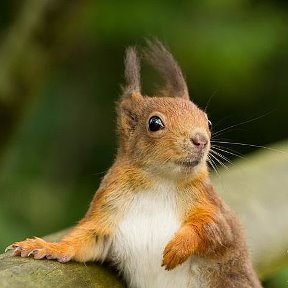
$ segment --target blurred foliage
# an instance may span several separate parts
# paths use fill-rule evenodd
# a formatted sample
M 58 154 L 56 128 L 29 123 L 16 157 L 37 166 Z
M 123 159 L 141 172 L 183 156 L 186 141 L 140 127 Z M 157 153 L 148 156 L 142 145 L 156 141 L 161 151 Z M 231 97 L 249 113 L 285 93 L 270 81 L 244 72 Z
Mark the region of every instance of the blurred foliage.
M 287 287 L 288 281 L 288 267 L 284 269 L 282 269 L 275 274 L 273 278 L 269 279 L 268 280 L 264 282 L 264 287 L 275 288 L 282 288 Z
M 204 109 L 209 101 L 208 111 L 216 131 L 243 122 L 247 123 L 225 131 L 219 138 L 238 142 L 265 145 L 288 137 L 288 130 L 286 126 L 288 99 L 288 6 L 286 1 L 209 0 L 195 1 L 140 1 L 136 2 L 109 0 L 105 1 L 31 0 L 8 0 L 0 2 L 0 156 L 0 228 L 2 232 L 0 248 L 15 240 L 34 235 L 43 235 L 74 224 L 83 214 L 101 178 L 113 160 L 116 144 L 114 132 L 114 103 L 120 92 L 119 84 L 123 81 L 123 69 L 122 60 L 125 47 L 129 45 L 143 45 L 145 37 L 157 37 L 169 46 L 185 73 L 192 99 Z M 148 93 L 154 90 L 153 78 L 145 66 L 143 80 Z M 283 274 L 267 283 L 267 287 L 284 287 L 288 282 L 281 286 Z M 230 147 L 244 154 L 253 150 L 244 146 Z

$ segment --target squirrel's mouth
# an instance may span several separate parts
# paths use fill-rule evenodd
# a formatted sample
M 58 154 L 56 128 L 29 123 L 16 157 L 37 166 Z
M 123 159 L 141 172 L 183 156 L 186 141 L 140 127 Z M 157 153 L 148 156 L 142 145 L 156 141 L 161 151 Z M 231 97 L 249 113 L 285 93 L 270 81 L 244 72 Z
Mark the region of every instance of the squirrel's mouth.
M 181 159 L 176 160 L 176 164 L 185 168 L 193 168 L 200 164 L 204 159 L 205 157 L 205 153 L 197 153 L 199 154 L 189 156 Z
M 180 160 L 176 161 L 176 164 L 182 166 L 186 168 L 192 168 L 198 165 L 201 161 L 201 159 L 189 159 L 185 160 Z

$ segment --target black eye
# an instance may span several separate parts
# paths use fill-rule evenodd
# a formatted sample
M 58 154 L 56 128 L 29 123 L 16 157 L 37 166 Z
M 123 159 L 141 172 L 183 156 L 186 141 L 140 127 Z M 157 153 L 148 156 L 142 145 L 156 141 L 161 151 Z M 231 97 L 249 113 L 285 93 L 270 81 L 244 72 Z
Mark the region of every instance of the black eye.
M 209 119 L 208 121 L 208 127 L 211 132 L 212 129 L 212 123 Z
M 149 129 L 151 132 L 155 132 L 160 130 L 165 128 L 163 127 L 165 127 L 161 119 L 157 116 L 152 116 L 149 120 Z

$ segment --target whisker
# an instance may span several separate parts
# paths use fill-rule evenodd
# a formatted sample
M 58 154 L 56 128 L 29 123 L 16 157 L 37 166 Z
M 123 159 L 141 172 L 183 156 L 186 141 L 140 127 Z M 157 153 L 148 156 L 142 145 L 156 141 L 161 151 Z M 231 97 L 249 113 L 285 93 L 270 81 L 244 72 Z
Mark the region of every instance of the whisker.
M 231 154 L 229 155 L 235 156 L 240 158 L 245 159 L 242 154 L 239 153 L 232 150 L 230 151 L 222 148 L 222 147 L 215 145 L 213 145 L 210 147 L 220 151 L 224 153 Z M 234 152 L 231 152 L 232 151 Z
M 227 127 L 215 132 L 216 133 L 213 133 L 214 136 L 218 136 L 224 132 L 230 129 L 246 124 L 260 119 L 264 117 L 265 117 L 273 112 L 274 111 L 269 111 L 271 112 L 268 112 L 264 114 L 254 118 L 244 121 L 240 123 L 235 124 Z
M 228 167 L 214 155 L 212 154 L 209 155 L 214 158 L 223 168 L 228 169 Z
M 227 133 L 226 136 L 229 132 L 234 131 L 238 131 L 240 132 L 247 131 L 243 128 L 234 129 L 233 130 L 234 126 L 230 126 L 228 127 L 227 127 L 224 129 L 214 132 L 214 135 L 213 133 L 212 137 L 214 140 L 216 136 L 217 137 L 221 136 L 226 133 Z M 227 132 L 227 130 L 230 130 L 230 129 L 232 130 Z M 235 126 L 237 126 L 236 124 Z
M 217 90 L 213 92 L 209 98 L 206 104 L 204 111 L 207 112 L 208 107 L 212 99 L 212 97 L 213 99 L 217 92 Z
M 223 141 L 219 141 L 211 140 L 211 143 L 228 144 L 233 145 L 246 146 L 250 147 L 266 149 L 272 151 L 284 154 L 286 156 L 288 156 L 288 153 L 284 151 L 278 150 L 280 149 L 275 149 L 273 148 L 260 145 L 251 144 L 245 143 L 235 142 Z
M 213 136 L 214 131 L 213 133 L 214 130 L 216 133 L 217 131 L 215 129 L 215 127 L 217 127 L 221 125 L 221 123 L 225 123 L 226 120 L 232 117 L 231 115 L 226 115 L 228 116 L 224 117 L 220 120 L 218 120 L 215 124 L 213 121 L 213 132 L 212 130 L 213 134 L 212 132 L 212 138 Z
M 222 159 L 230 164 L 234 164 L 229 160 L 231 159 L 229 159 L 223 155 L 217 152 L 212 149 L 210 150 L 212 154 L 213 153 L 218 156 Z
M 228 169 L 227 166 L 214 155 L 212 154 L 209 155 L 212 157 L 213 157 L 213 159 L 223 167 L 223 168 Z
M 218 175 L 219 175 L 216 164 L 214 162 L 210 157 L 210 155 L 208 155 L 208 161 L 212 168 L 216 173 Z

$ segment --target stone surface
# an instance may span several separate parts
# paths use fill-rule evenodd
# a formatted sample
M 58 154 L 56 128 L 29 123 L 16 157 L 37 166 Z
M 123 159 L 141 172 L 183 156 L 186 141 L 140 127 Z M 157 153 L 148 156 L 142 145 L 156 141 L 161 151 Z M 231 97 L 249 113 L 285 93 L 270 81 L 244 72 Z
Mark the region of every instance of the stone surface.
M 11 251 L 4 254 L 0 255 L 0 287 L 3 288 L 31 288 L 72 287 L 79 288 L 83 287 L 88 288 L 124 288 L 123 284 L 117 276 L 117 273 L 106 265 L 102 265 L 95 263 L 88 263 L 84 264 L 73 262 L 62 264 L 56 261 L 46 260 L 36 260 L 29 258 L 13 257 Z M 50 241 L 56 241 L 62 237 L 68 231 L 67 230 L 51 235 L 45 238 Z
M 114 275 L 113 272 L 104 267 L 94 264 L 82 264 L 70 262 L 64 265 L 55 261 L 43 260 L 40 261 L 29 258 L 12 257 L 7 253 L 9 255 L 0 255 L 0 288 L 13 287 L 13 288 L 36 287 L 46 288 L 51 287 L 92 287 L 96 288 L 109 287 L 113 287 L 117 288 L 124 287 Z

